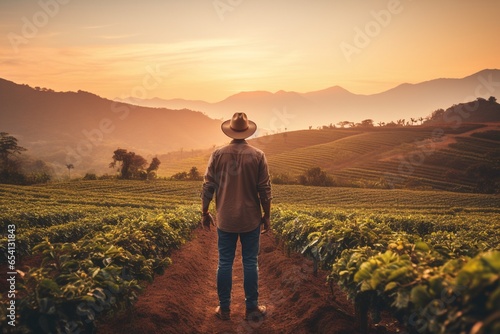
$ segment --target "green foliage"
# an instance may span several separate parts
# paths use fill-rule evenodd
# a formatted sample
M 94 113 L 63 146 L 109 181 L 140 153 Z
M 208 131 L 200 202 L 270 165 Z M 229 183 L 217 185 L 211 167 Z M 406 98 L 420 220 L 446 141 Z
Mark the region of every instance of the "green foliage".
M 379 312 L 388 308 L 412 331 L 424 333 L 498 333 L 498 257 L 500 234 L 498 230 L 499 198 L 495 195 L 451 193 L 430 191 L 380 190 L 275 185 L 272 223 L 275 234 L 290 251 L 301 252 L 315 261 L 317 266 L 330 271 L 329 281 L 335 283 L 357 302 L 364 301 L 372 310 L 372 321 L 377 322 Z M 174 182 L 168 181 L 128 181 L 116 180 L 80 181 L 31 186 L 0 185 L 0 228 L 15 223 L 18 255 L 32 254 L 34 248 L 43 255 L 44 263 L 30 270 L 19 283 L 19 295 L 25 301 L 19 323 L 26 328 L 59 328 L 64 332 L 84 328 L 92 331 L 93 321 L 102 314 L 111 313 L 126 307 L 136 299 L 139 287 L 169 266 L 168 251 L 179 246 L 199 220 L 199 181 Z M 0 321 L 5 321 L 5 307 L 0 305 Z M 7 245 L 6 238 L 1 236 L 0 247 Z M 6 302 L 4 294 L 0 303 Z
M 20 295 L 16 302 L 16 308 L 19 326 L 31 332 L 49 332 L 90 331 L 94 330 L 94 321 L 98 316 L 129 307 L 137 298 L 141 281 L 151 282 L 156 274 L 161 274 L 170 263 L 168 253 L 174 248 L 178 248 L 188 237 L 192 229 L 198 225 L 198 210 L 193 207 L 182 207 L 175 210 L 136 218 L 126 218 L 113 225 L 104 225 L 99 233 L 93 233 L 92 229 L 88 229 L 88 233 L 73 242 L 51 242 L 47 239 L 33 247 L 33 252 L 42 254 L 42 262 L 40 267 L 31 269 L 19 283 Z M 2 311 L 6 309 L 7 300 L 1 299 Z M 0 321 L 5 325 L 5 314 L 0 313 Z M 63 239 L 71 239 L 66 234 Z
M 274 228 L 280 240 L 292 250 L 296 250 L 313 259 L 320 266 L 330 270 L 329 280 L 336 283 L 357 303 L 356 310 L 366 312 L 371 308 L 373 322 L 378 321 L 380 312 L 384 309 L 389 309 L 412 331 L 423 333 L 456 333 L 461 332 L 496 333 L 500 325 L 500 318 L 497 313 L 500 300 L 500 252 L 498 248 L 500 233 L 492 221 L 482 223 L 472 220 L 463 221 L 459 217 L 451 221 L 428 217 L 365 213 L 359 210 L 352 214 L 338 211 L 303 211 L 275 210 L 273 218 Z

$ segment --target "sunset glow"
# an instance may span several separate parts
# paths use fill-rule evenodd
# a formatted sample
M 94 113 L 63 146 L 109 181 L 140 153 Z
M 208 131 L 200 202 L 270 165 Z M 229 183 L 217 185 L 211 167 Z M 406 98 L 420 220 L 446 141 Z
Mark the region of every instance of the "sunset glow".
M 215 102 L 241 91 L 265 90 L 273 92 L 280 90 L 306 92 L 339 85 L 354 93 L 363 94 L 377 93 L 405 82 L 414 83 L 441 77 L 461 78 L 486 68 L 500 68 L 500 45 L 498 41 L 500 2 L 491 0 L 476 2 L 461 0 L 425 1 L 397 0 L 361 1 L 271 1 L 255 0 L 159 1 L 99 1 L 65 0 L 15 1 L 0 1 L 0 77 L 20 83 L 63 91 L 83 89 L 108 98 L 127 96 L 196 99 Z

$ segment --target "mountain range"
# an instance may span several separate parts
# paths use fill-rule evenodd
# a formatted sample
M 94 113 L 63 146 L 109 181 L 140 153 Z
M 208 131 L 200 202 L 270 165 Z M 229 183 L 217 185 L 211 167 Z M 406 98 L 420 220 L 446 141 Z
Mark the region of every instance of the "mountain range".
M 106 99 L 89 92 L 56 92 L 50 89 L 30 86 L 0 79 L 0 132 L 6 132 L 16 137 L 20 145 L 28 149 L 27 153 L 43 160 L 60 172 L 64 172 L 67 164 L 74 164 L 76 175 L 89 171 L 114 173 L 108 167 L 115 149 L 123 148 L 141 155 L 148 159 L 171 152 L 184 152 L 184 158 L 198 149 L 207 149 L 230 141 L 220 130 L 221 119 L 227 119 L 236 111 L 245 111 L 259 126 L 256 137 L 299 129 L 313 128 L 346 120 L 356 122 L 366 119 L 388 122 L 399 119 L 425 117 L 437 109 L 463 102 L 499 95 L 500 69 L 482 71 L 461 79 L 437 79 L 416 84 L 403 84 L 379 94 L 367 95 L 354 94 L 337 86 L 314 92 L 304 93 L 279 91 L 274 93 L 264 91 L 242 92 L 229 97 L 217 103 L 176 99 L 172 100 L 153 99 L 149 100 L 128 99 L 124 101 Z
M 19 145 L 29 149 L 26 153 L 44 160 L 57 170 L 64 170 L 66 164 L 74 164 L 76 175 L 84 171 L 113 172 L 108 166 L 112 159 L 114 150 L 121 148 L 140 154 L 149 160 L 157 154 L 184 149 L 188 150 L 208 147 L 225 142 L 227 138 L 220 130 L 220 122 L 210 118 L 200 112 L 183 109 L 173 110 L 162 108 L 152 108 L 136 106 L 105 99 L 91 93 L 82 91 L 74 92 L 56 92 L 49 89 L 35 88 L 0 79 L 0 132 L 6 132 L 18 139 Z
M 204 112 L 212 118 L 227 119 L 236 111 L 246 112 L 258 125 L 261 130 L 260 134 L 281 132 L 286 130 L 295 130 L 332 124 L 342 121 L 360 122 L 365 119 L 373 119 L 375 123 L 395 121 L 399 119 L 426 117 L 439 108 L 446 108 L 454 104 L 472 101 L 479 97 L 486 98 L 500 94 L 500 69 L 486 69 L 463 78 L 441 78 L 414 84 L 406 83 L 380 93 L 369 95 L 354 94 L 341 87 L 336 86 L 316 91 L 304 93 L 280 90 L 276 92 L 260 91 L 240 92 L 216 103 L 194 100 L 153 98 L 149 99 L 127 98 L 120 101 L 137 105 L 175 109 L 185 108 Z

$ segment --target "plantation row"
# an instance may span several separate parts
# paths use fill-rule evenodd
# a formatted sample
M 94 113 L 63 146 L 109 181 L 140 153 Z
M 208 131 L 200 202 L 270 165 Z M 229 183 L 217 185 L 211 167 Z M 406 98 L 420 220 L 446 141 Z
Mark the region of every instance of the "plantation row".
M 70 202 L 80 205 L 85 205 L 97 207 L 139 207 L 170 208 L 179 204 L 199 203 L 202 181 L 164 181 L 158 180 L 149 182 L 139 181 L 99 180 L 97 181 L 82 181 L 54 183 L 41 186 L 28 186 L 22 187 L 0 184 L 0 204 L 3 210 L 28 211 L 38 206 L 42 209 L 48 209 L 53 206 L 64 210 Z M 439 208 L 443 209 L 452 208 L 500 208 L 500 200 L 499 196 L 480 194 L 469 194 L 433 191 L 414 191 L 398 189 L 389 190 L 346 188 L 306 187 L 298 185 L 273 185 L 273 203 L 288 203 L 295 206 L 299 203 L 308 205 L 327 204 L 344 207 L 417 208 Z
M 334 169 L 338 164 L 350 162 L 366 154 L 379 154 L 405 143 L 412 143 L 432 136 L 434 128 L 430 127 L 406 128 L 382 129 L 374 128 L 370 130 L 346 129 L 324 130 L 306 130 L 280 133 L 268 136 L 264 136 L 249 140 L 250 144 L 264 151 L 269 161 L 271 173 L 275 175 L 284 173 L 288 173 L 293 176 L 299 175 L 309 168 L 319 166 L 325 169 Z M 160 172 L 162 176 L 170 176 L 181 171 L 187 171 L 194 166 L 203 171 L 208 161 L 210 151 L 191 156 L 187 152 L 184 159 L 167 159 Z M 465 125 L 456 129 L 445 129 L 446 133 L 453 134 L 469 131 L 479 126 L 475 125 Z
M 54 184 L 43 186 L 19 187 L 8 185 L 0 185 L 0 192 L 2 196 L 0 200 L 0 228 L 5 232 L 8 225 L 15 224 L 17 229 L 16 238 L 18 242 L 17 251 L 18 256 L 30 254 L 32 247 L 46 238 L 52 242 L 72 242 L 79 239 L 89 231 L 101 231 L 104 224 L 113 225 L 126 218 L 138 218 L 146 214 L 160 210 L 168 210 L 180 205 L 192 203 L 199 197 L 193 184 L 188 186 L 182 183 L 165 182 L 161 184 L 138 182 L 119 182 L 109 180 L 105 181 L 86 181 Z M 7 239 L 6 235 L 2 233 L 0 240 L 0 253 L 4 255 L 6 251 Z M 7 256 L 1 256 L 0 263 L 5 263 Z
M 374 154 L 378 155 L 393 148 L 399 144 L 413 142 L 430 135 L 430 130 L 424 131 L 409 131 L 405 132 L 395 131 L 390 131 L 380 132 L 376 131 L 357 134 L 326 143 L 285 151 L 272 155 L 267 154 L 271 171 L 278 172 L 288 171 L 291 174 L 298 174 L 308 168 L 317 166 L 321 166 L 326 169 L 333 168 L 345 163 L 356 163 L 356 159 L 366 160 L 367 155 Z
M 455 142 L 444 148 L 434 149 L 431 142 L 421 144 L 416 143 L 411 147 L 406 147 L 398 159 L 380 160 L 359 164 L 361 168 L 349 168 L 333 173 L 333 175 L 362 184 L 368 182 L 378 182 L 382 177 L 396 187 L 424 188 L 468 192 L 474 191 L 478 183 L 478 178 L 467 174 L 467 168 L 480 164 L 495 166 L 500 152 L 498 142 L 483 136 L 478 132 L 469 137 L 455 137 Z M 487 134 L 492 132 L 486 131 Z
M 199 201 L 199 192 L 202 182 L 184 182 L 164 181 L 152 182 L 107 180 L 105 181 L 85 181 L 55 184 L 43 186 L 23 187 L 0 185 L 2 196 L 0 200 L 0 227 L 5 232 L 8 225 L 15 224 L 17 228 L 18 255 L 30 254 L 32 247 L 47 237 L 50 242 L 73 241 L 78 240 L 89 230 L 101 230 L 104 223 L 111 226 L 126 218 L 138 218 L 149 213 L 155 213 L 159 210 L 168 210 L 180 205 L 195 203 Z M 500 213 L 500 197 L 487 195 L 395 190 L 380 191 L 372 189 L 326 188 L 295 186 L 276 186 L 274 188 L 274 203 L 298 203 L 309 206 L 333 206 L 362 208 L 367 207 L 380 212 L 390 212 L 394 210 L 410 209 L 417 213 L 424 211 L 426 216 L 434 212 L 439 215 L 449 214 L 467 219 L 480 216 L 487 208 L 488 212 Z M 7 236 L 3 233 L 0 242 L 0 253 L 5 254 L 7 242 Z M 6 256 L 2 256 L 0 263 L 6 262 Z
M 299 131 L 295 131 L 287 133 L 283 133 L 270 136 L 265 136 L 256 138 L 248 141 L 250 144 L 263 150 L 269 156 L 282 153 L 288 151 L 316 145 L 324 144 L 361 133 L 360 131 L 350 130 L 340 130 L 332 131 L 326 130 L 318 131 L 303 130 Z
M 264 136 L 249 140 L 249 144 L 263 150 L 270 159 L 270 163 L 271 169 L 278 173 L 287 170 L 294 174 L 299 174 L 304 171 L 304 162 L 301 166 L 300 160 L 295 164 L 290 165 L 291 169 L 281 168 L 286 166 L 276 164 L 275 160 L 279 161 L 281 159 L 274 157 L 284 153 L 285 156 L 291 152 L 298 156 L 302 155 L 302 158 L 309 156 L 303 154 L 303 148 L 319 146 L 315 149 L 320 154 L 326 154 L 329 160 L 332 156 L 332 152 L 328 152 L 321 148 L 321 144 L 328 144 L 343 138 L 359 134 L 359 131 L 349 130 L 323 131 L 317 131 L 304 130 L 267 136 Z M 198 168 L 199 171 L 204 171 L 208 162 L 211 150 L 195 156 L 186 155 L 183 159 L 167 160 L 160 170 L 161 176 L 165 176 L 169 177 L 178 172 L 190 170 L 193 166 Z M 314 164 L 318 157 L 313 157 L 313 161 L 308 164 L 315 166 Z
M 388 308 L 413 333 L 500 333 L 500 319 L 497 312 L 500 308 L 500 230 L 498 226 L 498 214 L 487 214 L 481 219 L 454 219 L 449 216 L 415 216 L 411 214 L 375 214 L 358 210 L 352 211 L 332 211 L 323 209 L 314 211 L 275 210 L 273 217 L 274 229 L 286 246 L 313 259 L 317 265 L 330 271 L 329 281 L 336 283 L 354 300 L 362 333 L 368 329 L 368 310 L 374 323 L 380 322 L 380 312 Z
M 141 282 L 149 280 L 168 263 L 168 251 L 179 246 L 198 223 L 201 182 L 99 180 L 70 182 L 24 187 L 0 185 L 0 227 L 7 232 L 9 225 L 16 225 L 16 248 L 17 262 L 20 266 L 27 255 L 42 253 L 41 265 L 31 269 L 17 285 L 16 307 L 19 324 L 34 331 L 53 332 L 92 328 L 95 317 L 126 306 L 135 300 Z M 373 258 L 376 264 L 387 262 L 386 273 L 396 268 L 393 262 L 410 269 L 411 274 L 405 274 L 409 282 L 390 285 L 399 302 L 407 300 L 396 314 L 403 314 L 402 321 L 413 308 L 412 296 L 421 292 L 412 288 L 426 281 L 419 266 L 448 275 L 443 284 L 450 284 L 447 277 L 455 277 L 469 259 L 499 245 L 498 219 L 500 212 L 499 196 L 425 191 L 386 190 L 292 186 L 275 186 L 273 190 L 273 227 L 290 247 L 315 258 L 319 265 L 330 270 L 344 261 L 348 264 L 332 272 L 332 280 L 339 281 L 353 298 L 365 292 L 356 290 L 362 285 L 361 264 Z M 395 301 L 378 285 L 370 290 L 389 307 Z M 7 258 L 7 233 L 2 233 L 0 248 L 4 265 Z M 8 314 L 0 313 L 1 328 L 11 328 L 4 325 Z M 1 312 L 5 312 L 7 299 L 1 295 Z M 455 259 L 456 265 L 444 265 Z M 380 275 L 374 266 L 372 275 Z
M 26 333 L 37 332 L 91 332 L 95 321 L 99 316 L 122 309 L 137 299 L 137 293 L 144 281 L 150 281 L 156 273 L 161 273 L 169 263 L 168 255 L 171 249 L 176 248 L 187 239 L 191 231 L 199 223 L 199 205 L 183 206 L 179 204 L 193 203 L 199 200 L 200 183 L 161 182 L 157 183 L 112 181 L 108 180 L 59 183 L 26 187 L 0 185 L 0 226 L 2 230 L 0 248 L 2 268 L 6 269 L 9 255 L 16 254 L 15 269 L 19 270 L 15 285 L 15 317 L 8 307 L 13 300 L 3 288 L 0 298 L 0 326 L 4 332 Z M 8 247 L 7 232 L 12 230 L 15 225 L 15 253 Z M 33 267 L 27 271 L 24 259 Z M 36 254 L 41 254 L 42 258 L 38 260 Z
M 7 226 L 15 224 L 17 232 L 16 238 L 17 244 L 16 250 L 18 256 L 30 255 L 34 246 L 40 242 L 47 239 L 51 242 L 73 242 L 78 240 L 90 232 L 96 233 L 104 230 L 105 226 L 116 225 L 125 219 L 137 219 L 151 213 L 154 210 L 147 210 L 143 208 L 118 207 L 112 208 L 104 207 L 98 210 L 93 207 L 73 205 L 75 209 L 67 208 L 59 210 L 58 207 L 47 209 L 37 209 L 30 212 L 19 212 L 15 215 L 9 216 L 2 214 L 1 220 L 4 226 L 4 230 L 7 230 Z M 7 253 L 6 247 L 7 243 L 6 238 L 2 237 L 0 248 L 2 255 Z M 2 256 L 0 263 L 4 263 L 8 257 Z
M 174 209 L 155 214 L 149 212 L 137 217 L 133 214 L 117 215 L 110 221 L 110 216 L 102 217 L 97 213 L 86 223 L 81 221 L 59 225 L 44 241 L 36 242 L 28 237 L 38 233 L 40 229 L 30 228 L 18 242 L 21 249 L 30 250 L 35 254 L 42 253 L 42 263 L 25 273 L 21 272 L 16 282 L 15 319 L 16 327 L 10 325 L 12 314 L 8 308 L 10 302 L 3 293 L 0 299 L 0 323 L 5 332 L 25 333 L 56 333 L 93 332 L 97 318 L 105 314 L 123 309 L 131 305 L 136 299 L 142 283 L 152 281 L 155 274 L 161 274 L 170 262 L 168 255 L 171 250 L 178 247 L 188 239 L 192 229 L 199 225 L 199 206 L 191 206 Z M 28 242 L 34 242 L 32 249 L 24 244 Z
M 441 166 L 413 165 L 399 161 L 378 161 L 367 165 L 362 168 L 348 168 L 331 174 L 341 179 L 351 180 L 351 184 L 359 184 L 361 188 L 365 186 L 375 188 L 405 188 L 418 189 L 439 190 L 465 192 L 472 192 L 475 187 L 475 183 L 468 178 L 461 177 L 460 175 L 452 175 L 452 179 L 446 177 L 448 169 Z

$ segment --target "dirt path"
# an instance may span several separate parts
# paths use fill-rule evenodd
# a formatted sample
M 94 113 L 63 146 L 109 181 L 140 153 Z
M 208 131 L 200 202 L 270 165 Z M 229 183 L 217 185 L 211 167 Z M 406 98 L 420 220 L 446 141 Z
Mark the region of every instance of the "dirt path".
M 173 263 L 162 276 L 157 276 L 152 284 L 145 289 L 132 309 L 126 313 L 105 321 L 99 325 L 98 334 L 149 333 L 218 333 L 222 334 L 279 333 L 356 333 L 352 305 L 339 290 L 334 298 L 325 285 L 325 273 L 320 273 L 316 278 L 312 273 L 312 263 L 296 253 L 289 257 L 276 245 L 273 234 L 263 235 L 261 241 L 261 252 L 259 257 L 260 303 L 268 306 L 269 314 L 263 321 L 248 322 L 243 320 L 244 310 L 244 299 L 241 260 L 239 246 L 233 272 L 232 317 L 230 321 L 222 321 L 215 317 L 214 312 L 217 302 L 215 275 L 217 264 L 216 232 L 198 229 L 194 233 L 193 240 L 172 254 Z

